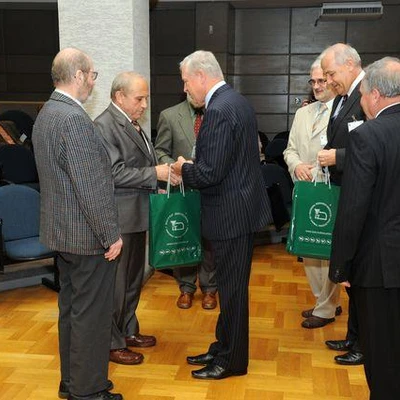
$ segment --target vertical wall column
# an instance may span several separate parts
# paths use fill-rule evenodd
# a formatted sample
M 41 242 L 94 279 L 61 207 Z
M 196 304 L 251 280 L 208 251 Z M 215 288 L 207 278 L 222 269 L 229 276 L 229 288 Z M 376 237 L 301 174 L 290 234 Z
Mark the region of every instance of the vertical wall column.
M 149 0 L 87 0 L 83 1 L 73 0 L 58 0 L 60 49 L 72 46 L 79 48 L 89 54 L 93 58 L 95 70 L 100 73 L 92 96 L 84 106 L 92 118 L 96 117 L 106 108 L 110 101 L 110 89 L 112 81 L 116 74 L 122 71 L 133 70 L 144 75 L 149 80 L 150 74 L 149 15 Z M 150 109 L 142 123 L 148 135 L 150 134 Z

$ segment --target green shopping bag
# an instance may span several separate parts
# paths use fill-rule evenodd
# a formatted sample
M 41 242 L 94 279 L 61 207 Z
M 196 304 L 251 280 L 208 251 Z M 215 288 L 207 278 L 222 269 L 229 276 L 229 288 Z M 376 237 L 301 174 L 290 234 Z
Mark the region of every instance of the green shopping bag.
M 298 256 L 322 259 L 329 259 L 331 251 L 332 235 L 337 212 L 337 208 L 340 192 L 340 187 L 332 184 L 320 182 L 320 183 L 301 181 L 296 181 L 294 187 L 291 219 L 286 249 L 290 253 Z
M 150 194 L 149 237 L 149 264 L 157 269 L 194 265 L 199 264 L 202 260 L 201 234 L 200 227 L 200 195 L 198 191 L 184 191 L 181 185 L 181 191 L 174 192 L 170 192 L 168 187 L 167 194 Z

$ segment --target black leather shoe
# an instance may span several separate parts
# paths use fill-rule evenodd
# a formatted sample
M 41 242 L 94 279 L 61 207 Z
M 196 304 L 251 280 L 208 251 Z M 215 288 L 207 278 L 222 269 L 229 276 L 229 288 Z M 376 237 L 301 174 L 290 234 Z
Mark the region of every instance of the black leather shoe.
M 211 363 L 214 359 L 214 356 L 208 353 L 204 354 L 201 354 L 197 356 L 188 356 L 187 359 L 187 363 L 193 365 L 207 365 Z
M 123 400 L 123 396 L 120 394 L 116 393 L 112 393 L 108 391 L 102 391 L 92 395 L 84 396 L 77 396 L 70 394 L 68 398 L 68 400 Z
M 349 352 L 342 355 L 339 355 L 335 357 L 334 358 L 337 363 L 343 365 L 359 365 L 364 364 L 364 357 L 362 353 L 357 352 L 353 351 L 349 351 Z
M 61 399 L 68 399 L 69 393 L 69 382 L 67 381 L 60 381 L 58 396 Z M 111 380 L 107 380 L 107 388 L 106 386 L 105 390 L 112 390 L 114 386 L 112 381 Z
M 193 371 L 191 373 L 193 378 L 200 379 L 204 379 L 217 380 L 227 378 L 233 376 L 239 376 L 247 374 L 247 369 L 242 371 L 229 371 L 218 365 L 214 364 L 213 365 L 209 365 L 199 370 Z
M 351 349 L 354 344 L 354 342 L 349 340 L 329 340 L 324 343 L 329 347 L 327 348 L 329 348 L 333 350 L 340 351 L 351 350 Z

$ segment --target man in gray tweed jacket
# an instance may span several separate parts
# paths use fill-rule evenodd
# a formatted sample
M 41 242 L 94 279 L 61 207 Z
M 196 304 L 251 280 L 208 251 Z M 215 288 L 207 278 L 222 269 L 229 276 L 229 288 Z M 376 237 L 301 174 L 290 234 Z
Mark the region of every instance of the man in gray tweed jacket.
M 40 235 L 42 243 L 59 252 L 60 287 L 59 302 L 59 347 L 61 363 L 61 379 L 59 397 L 75 400 L 84 399 L 96 400 L 107 399 L 122 400 L 122 395 L 108 392 L 113 385 L 107 378 L 112 316 L 115 261 L 122 247 L 113 192 L 110 161 L 91 120 L 82 106 L 92 91 L 97 74 L 93 69 L 93 63 L 87 55 L 77 49 L 67 48 L 57 53 L 52 66 L 52 76 L 55 90 L 37 117 L 33 131 L 33 141 L 41 188 L 41 204 Z

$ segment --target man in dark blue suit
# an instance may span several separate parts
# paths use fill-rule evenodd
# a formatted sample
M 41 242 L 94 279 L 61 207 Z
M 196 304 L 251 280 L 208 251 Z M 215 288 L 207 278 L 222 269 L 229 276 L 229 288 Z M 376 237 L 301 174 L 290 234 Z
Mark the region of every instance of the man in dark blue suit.
M 400 399 L 400 201 L 400 59 L 386 57 L 367 67 L 365 76 L 361 84 L 361 104 L 369 120 L 351 132 L 345 163 L 342 187 L 334 233 L 329 275 L 332 281 L 341 283 L 346 287 L 351 287 L 356 306 L 358 318 L 360 344 L 365 357 L 365 372 L 371 393 L 370 400 L 395 400 Z
M 194 365 L 206 365 L 202 369 L 192 372 L 192 377 L 200 379 L 222 379 L 230 376 L 246 374 L 248 365 L 249 329 L 248 288 L 253 248 L 254 233 L 272 221 L 269 202 L 261 173 L 259 159 L 257 122 L 254 111 L 247 100 L 225 83 L 220 66 L 212 53 L 204 51 L 196 51 L 184 59 L 180 65 L 184 89 L 197 103 L 205 103 L 206 110 L 196 144 L 196 155 L 194 163 L 187 161 L 181 156 L 174 165 L 174 171 L 182 175 L 184 184 L 200 190 L 202 210 L 202 232 L 204 237 L 210 241 L 214 255 L 220 302 L 220 312 L 216 328 L 216 341 L 210 345 L 207 353 L 187 358 L 188 363 Z

